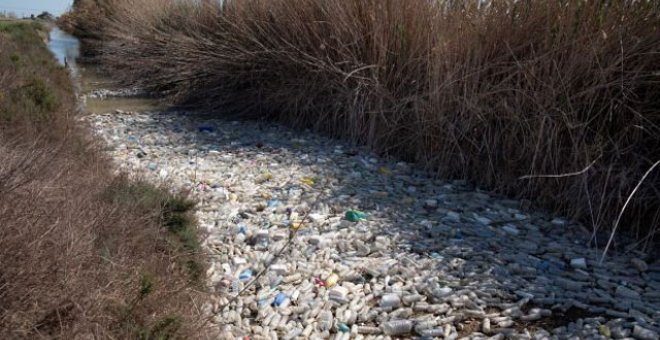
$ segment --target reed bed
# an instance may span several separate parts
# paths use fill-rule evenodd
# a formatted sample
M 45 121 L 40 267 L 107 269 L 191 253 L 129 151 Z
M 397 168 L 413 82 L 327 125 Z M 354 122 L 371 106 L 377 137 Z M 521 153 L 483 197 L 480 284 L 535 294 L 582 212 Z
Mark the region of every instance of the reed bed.
M 596 246 L 604 246 L 598 235 L 611 232 L 626 200 L 630 199 L 617 228 L 640 238 L 642 244 L 650 244 L 660 225 L 660 170 L 650 172 L 633 196 L 631 192 L 654 163 L 660 159 L 660 3 L 652 1 L 506 1 L 472 2 L 444 0 L 244 0 L 183 2 L 167 0 L 81 0 L 62 22 L 85 41 L 89 51 L 120 80 L 152 90 L 182 105 L 196 106 L 222 115 L 277 120 L 299 128 L 308 128 L 370 146 L 373 150 L 416 162 L 443 177 L 468 179 L 477 186 L 531 202 L 578 219 L 593 228 Z

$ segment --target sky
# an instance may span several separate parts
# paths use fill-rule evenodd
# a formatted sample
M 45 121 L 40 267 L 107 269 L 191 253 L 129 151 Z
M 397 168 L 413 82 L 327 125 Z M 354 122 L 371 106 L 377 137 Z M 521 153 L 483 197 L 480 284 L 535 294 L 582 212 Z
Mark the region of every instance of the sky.
M 38 15 L 44 11 L 48 11 L 56 16 L 58 16 L 65 12 L 70 6 L 73 0 L 0 0 L 0 12 L 14 12 L 18 17 L 29 16 L 32 14 Z

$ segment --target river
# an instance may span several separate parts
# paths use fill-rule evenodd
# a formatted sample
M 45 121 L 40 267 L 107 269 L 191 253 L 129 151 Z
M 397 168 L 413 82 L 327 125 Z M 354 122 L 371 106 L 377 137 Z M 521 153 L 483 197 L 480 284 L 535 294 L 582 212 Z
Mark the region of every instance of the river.
M 78 92 L 84 95 L 84 110 L 88 112 L 103 113 L 117 110 L 128 111 L 153 111 L 165 108 L 156 99 L 137 96 L 110 96 L 103 98 L 97 98 L 87 95 L 97 90 L 117 90 L 116 82 L 99 71 L 98 65 L 85 63 L 79 64 L 76 62 L 80 55 L 80 43 L 78 39 L 54 26 L 49 33 L 49 40 L 47 44 L 48 48 L 55 57 L 59 64 L 66 66 L 70 71 Z
M 53 53 L 57 60 L 62 65 L 68 65 L 73 71 L 77 71 L 76 61 L 80 54 L 80 44 L 78 39 L 56 27 L 53 27 L 49 33 L 48 49 Z

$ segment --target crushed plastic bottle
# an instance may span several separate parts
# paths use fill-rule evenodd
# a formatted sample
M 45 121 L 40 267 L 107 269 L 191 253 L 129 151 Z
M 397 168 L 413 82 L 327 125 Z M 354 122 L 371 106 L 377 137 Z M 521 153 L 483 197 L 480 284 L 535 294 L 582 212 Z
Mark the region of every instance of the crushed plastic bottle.
M 323 331 L 327 331 L 330 330 L 333 324 L 334 318 L 331 311 L 325 310 L 320 312 L 317 319 L 318 323 L 319 330 Z
M 301 183 L 310 186 L 312 186 L 316 183 L 315 182 L 314 178 L 310 177 L 302 177 L 301 179 Z
M 247 234 L 247 226 L 244 224 L 242 223 L 238 225 L 238 233 L 245 234 L 243 235 Z
M 345 213 L 345 219 L 352 222 L 357 222 L 361 220 L 365 220 L 367 218 L 367 214 L 363 212 L 355 210 L 350 210 Z
M 239 280 L 244 282 L 245 281 L 249 280 L 252 276 L 252 271 L 249 269 L 246 270 L 240 273 L 239 278 Z
M 384 294 L 380 302 L 379 306 L 383 308 L 396 308 L 400 306 L 401 304 L 401 300 L 398 294 Z
M 276 208 L 280 206 L 281 206 L 281 202 L 279 200 L 275 199 L 272 199 L 267 201 L 267 208 L 271 209 Z
M 337 274 L 333 273 L 332 273 L 325 279 L 324 284 L 325 287 L 330 288 L 337 284 L 339 277 Z
M 241 284 L 240 280 L 233 280 L 231 283 L 231 292 L 235 294 L 239 293 L 241 290 Z
M 324 287 L 325 285 L 325 281 L 320 279 L 321 278 L 315 277 L 313 279 L 315 285 L 317 285 L 319 287 Z
M 396 335 L 402 335 L 410 333 L 413 327 L 413 322 L 409 320 L 391 320 L 381 324 L 381 328 L 384 334 L 389 336 Z
M 286 294 L 284 293 L 278 293 L 275 297 L 273 301 L 273 305 L 276 306 L 281 306 L 288 298 Z

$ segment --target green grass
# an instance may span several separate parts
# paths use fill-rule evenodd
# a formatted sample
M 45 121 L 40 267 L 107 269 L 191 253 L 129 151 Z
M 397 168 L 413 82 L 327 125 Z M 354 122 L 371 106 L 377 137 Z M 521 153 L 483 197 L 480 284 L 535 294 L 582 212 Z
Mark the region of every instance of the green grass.
M 31 44 L 38 44 L 41 39 L 41 37 L 36 33 L 44 30 L 45 29 L 43 25 L 37 22 L 11 21 L 6 22 L 4 21 L 0 21 L 0 34 L 7 34 L 12 35 L 13 39 L 25 42 Z
M 0 51 L 4 49 L 12 53 L 3 53 L 0 57 L 0 70 L 10 70 L 17 76 L 2 84 L 7 87 L 0 96 L 0 121 L 6 124 L 23 122 L 35 129 L 49 129 L 48 124 L 36 124 L 50 121 L 52 114 L 63 106 L 63 101 L 70 102 L 75 100 L 69 91 L 70 81 L 65 72 L 58 72 L 60 67 L 45 46 L 43 40 L 46 33 L 46 27 L 37 22 L 13 21 L 0 21 L 0 37 L 2 41 Z M 4 73 L 0 71 L 0 76 Z

